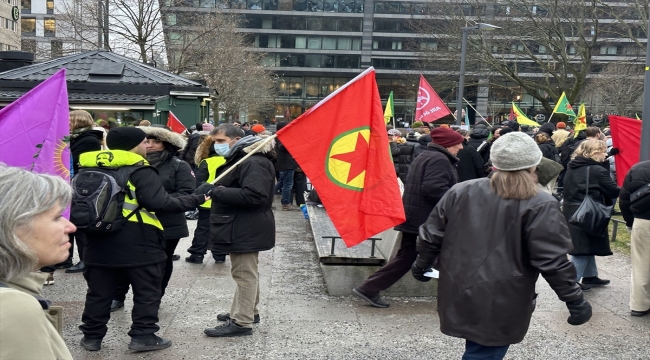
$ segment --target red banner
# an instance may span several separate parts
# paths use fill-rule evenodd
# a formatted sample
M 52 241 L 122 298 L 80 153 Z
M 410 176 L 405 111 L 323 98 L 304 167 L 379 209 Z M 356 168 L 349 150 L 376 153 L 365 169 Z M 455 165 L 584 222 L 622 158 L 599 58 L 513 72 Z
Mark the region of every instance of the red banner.
M 186 131 L 186 128 L 174 114 L 170 111 L 169 110 L 169 115 L 168 119 L 167 126 L 168 127 L 174 132 L 181 134 Z
M 370 68 L 317 104 L 277 133 L 277 137 L 293 156 L 314 186 L 332 222 L 347 246 L 351 247 L 381 232 L 405 221 L 404 211 L 396 175 L 390 155 L 382 106 L 376 82 L 374 69 Z
M 421 74 L 416 106 L 415 121 L 432 122 L 452 113 L 422 75 Z
M 616 174 L 618 186 L 622 186 L 625 177 L 632 166 L 639 162 L 640 155 L 641 129 L 642 121 L 636 119 L 628 118 L 620 116 L 610 115 L 609 120 L 611 129 L 612 141 L 613 147 L 618 148 L 620 152 L 615 156 Z

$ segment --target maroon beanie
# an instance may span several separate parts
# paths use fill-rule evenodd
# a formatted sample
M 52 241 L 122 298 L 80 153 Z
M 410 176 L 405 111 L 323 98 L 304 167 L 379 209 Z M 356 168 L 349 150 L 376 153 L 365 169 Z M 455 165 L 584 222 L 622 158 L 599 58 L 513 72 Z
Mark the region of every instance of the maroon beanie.
M 464 137 L 457 132 L 451 129 L 442 127 L 438 127 L 431 131 L 430 135 L 432 139 L 432 143 L 448 148 L 461 143 L 465 140 Z

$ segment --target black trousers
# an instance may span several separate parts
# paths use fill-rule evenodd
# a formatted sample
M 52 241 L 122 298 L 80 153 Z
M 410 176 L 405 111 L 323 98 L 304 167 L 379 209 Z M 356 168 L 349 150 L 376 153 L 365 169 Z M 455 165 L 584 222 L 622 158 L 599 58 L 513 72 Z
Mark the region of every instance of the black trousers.
M 143 337 L 153 334 L 159 330 L 158 321 L 158 314 L 161 298 L 161 283 L 165 264 L 163 262 L 144 266 L 125 268 L 118 268 L 87 266 L 83 274 L 88 286 L 84 310 L 82 316 L 82 324 L 79 328 L 86 338 L 97 339 L 103 338 L 107 331 L 107 324 L 110 318 L 110 306 L 119 283 L 125 279 L 132 285 L 134 297 L 134 306 L 132 312 L 132 325 L 128 335 L 132 337 Z
M 161 297 L 164 296 L 166 288 L 167 287 L 173 271 L 173 262 L 172 257 L 178 244 L 181 239 L 166 239 L 165 241 L 166 245 L 165 250 L 167 256 L 167 260 L 165 262 L 164 273 L 162 278 L 161 287 Z M 128 277 L 124 276 L 120 279 L 118 279 L 118 283 L 116 291 L 113 300 L 124 301 L 129 289 L 129 281 Z
M 204 256 L 207 252 L 210 234 L 210 210 L 208 209 L 199 208 L 199 214 L 195 231 L 191 247 L 186 250 L 191 254 L 197 256 Z
M 417 256 L 416 245 L 417 234 L 403 232 L 401 244 L 396 256 L 383 267 L 374 273 L 360 285 L 356 288 L 367 296 L 372 297 L 379 295 L 379 292 L 388 289 L 410 271 L 412 265 L 415 261 Z
M 307 190 L 306 176 L 304 172 L 294 172 L 294 183 L 293 188 L 297 207 L 301 205 L 301 204 L 305 204 L 304 192 Z

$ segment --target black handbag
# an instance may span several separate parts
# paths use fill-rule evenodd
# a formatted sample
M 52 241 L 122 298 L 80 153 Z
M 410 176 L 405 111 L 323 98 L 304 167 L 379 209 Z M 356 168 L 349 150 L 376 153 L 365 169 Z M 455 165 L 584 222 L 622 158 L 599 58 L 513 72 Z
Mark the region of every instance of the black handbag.
M 650 184 L 646 184 L 640 188 L 630 194 L 630 209 L 634 213 L 638 213 L 645 212 L 650 210 Z
M 614 206 L 607 206 L 593 200 L 588 194 L 589 186 L 589 172 L 590 168 L 587 168 L 587 180 L 585 192 L 585 197 L 581 204 L 576 211 L 570 218 L 568 222 L 575 227 L 591 235 L 601 236 L 605 233 L 611 217 Z

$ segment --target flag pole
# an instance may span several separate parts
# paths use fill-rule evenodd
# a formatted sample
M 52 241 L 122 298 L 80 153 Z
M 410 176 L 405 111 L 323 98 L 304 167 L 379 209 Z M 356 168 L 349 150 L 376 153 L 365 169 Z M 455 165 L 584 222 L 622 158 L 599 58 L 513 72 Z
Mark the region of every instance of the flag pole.
M 260 150 L 268 143 L 277 137 L 277 135 L 275 134 L 270 136 L 262 141 L 257 143 L 259 145 L 245 156 L 234 164 L 234 165 L 227 169 L 214 180 L 210 183 L 214 185 L 232 170 L 242 163 L 245 160 Z
M 475 109 L 477 108 L 474 108 L 470 102 L 464 98 L 463 99 L 484 121 L 489 124 L 489 122 Z

